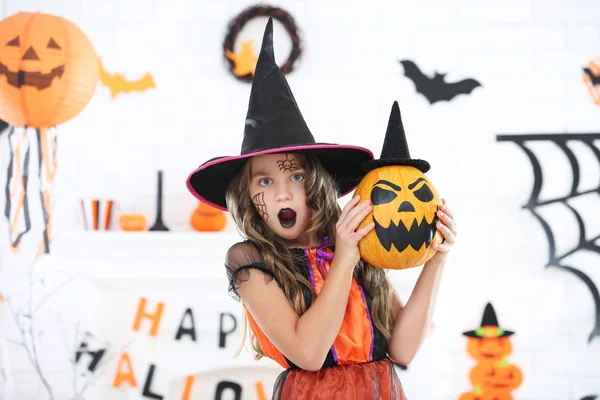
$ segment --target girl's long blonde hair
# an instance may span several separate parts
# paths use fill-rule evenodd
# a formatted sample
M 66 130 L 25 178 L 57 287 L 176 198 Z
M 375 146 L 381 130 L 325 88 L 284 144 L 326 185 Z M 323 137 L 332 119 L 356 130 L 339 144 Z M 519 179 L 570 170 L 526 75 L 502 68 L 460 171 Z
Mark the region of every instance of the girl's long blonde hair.
M 283 289 L 287 298 L 300 317 L 308 309 L 302 290 L 303 286 L 311 292 L 314 300 L 315 294 L 311 283 L 294 269 L 292 254 L 280 237 L 273 233 L 260 216 L 252 203 L 249 192 L 249 185 L 251 174 L 251 161 L 247 161 L 237 176 L 230 184 L 226 195 L 228 208 L 239 231 L 258 248 L 264 262 L 264 267 L 271 271 Z M 333 179 L 314 155 L 296 153 L 299 162 L 305 170 L 305 186 L 309 207 L 312 211 L 308 232 L 315 232 L 320 240 L 329 235 L 330 243 L 335 244 L 336 226 L 341 210 L 337 201 L 338 193 Z M 392 303 L 392 286 L 384 270 L 373 266 L 361 260 L 354 271 L 355 278 L 372 299 L 371 319 L 373 323 L 386 338 L 390 337 L 393 324 Z M 255 336 L 250 332 L 252 346 L 257 359 L 260 359 L 263 355 Z M 241 351 L 246 335 L 247 324 L 244 316 L 242 345 L 237 353 Z

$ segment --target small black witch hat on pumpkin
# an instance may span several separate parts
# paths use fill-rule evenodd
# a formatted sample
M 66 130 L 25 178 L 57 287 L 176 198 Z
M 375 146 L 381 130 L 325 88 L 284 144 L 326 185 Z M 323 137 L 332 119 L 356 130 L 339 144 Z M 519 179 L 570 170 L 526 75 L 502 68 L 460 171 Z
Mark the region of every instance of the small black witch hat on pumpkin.
M 253 79 L 240 155 L 216 157 L 207 161 L 191 173 L 187 180 L 187 188 L 197 199 L 227 212 L 226 191 L 230 182 L 239 172 L 244 164 L 251 157 L 264 154 L 298 152 L 315 155 L 332 177 L 341 196 L 353 190 L 358 184 L 364 175 L 361 164 L 374 158 L 370 150 L 356 146 L 322 143 L 316 142 L 301 113 L 285 77 L 275 61 L 273 45 L 273 19 L 269 18 L 264 34 L 263 40 Z
M 411 158 L 401 117 L 398 101 L 394 101 L 389 118 L 386 134 L 384 141 L 380 158 L 363 163 L 363 169 L 367 172 L 383 166 L 400 165 L 412 166 L 424 173 L 430 169 L 430 164 L 424 160 Z
M 463 332 L 464 336 L 476 338 L 499 338 L 513 335 L 515 333 L 512 331 L 504 329 L 499 326 L 497 317 L 495 311 L 493 307 L 490 303 L 487 303 L 485 308 L 480 327 L 474 330 Z

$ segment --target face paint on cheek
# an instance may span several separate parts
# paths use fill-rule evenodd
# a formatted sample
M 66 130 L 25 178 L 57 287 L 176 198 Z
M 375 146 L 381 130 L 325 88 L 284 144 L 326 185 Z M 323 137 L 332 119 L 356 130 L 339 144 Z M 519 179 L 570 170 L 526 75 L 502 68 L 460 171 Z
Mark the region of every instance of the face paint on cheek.
M 281 172 L 290 171 L 294 171 L 299 169 L 298 165 L 294 159 L 289 159 L 287 153 L 286 155 L 286 159 L 284 160 L 278 160 L 277 163 L 278 167 Z
M 259 214 L 264 221 L 267 222 L 269 217 L 267 210 L 266 204 L 264 201 L 264 192 L 261 192 L 257 194 L 252 198 L 252 202 L 254 205 Z

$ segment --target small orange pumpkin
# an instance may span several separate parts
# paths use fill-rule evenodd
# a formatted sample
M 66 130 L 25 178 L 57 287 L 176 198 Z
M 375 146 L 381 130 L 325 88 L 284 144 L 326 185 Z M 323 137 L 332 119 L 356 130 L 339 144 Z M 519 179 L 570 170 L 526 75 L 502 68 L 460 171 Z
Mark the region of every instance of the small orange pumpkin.
M 120 226 L 123 231 L 142 231 L 146 230 L 147 224 L 147 220 L 145 216 L 141 214 L 124 214 L 120 216 L 119 222 Z
M 197 231 L 220 231 L 224 229 L 226 225 L 226 216 L 224 212 L 209 205 L 199 201 L 198 207 L 197 205 L 190 218 L 190 225 Z
M 370 199 L 373 209 L 359 225 L 358 230 L 374 221 L 375 227 L 359 241 L 359 250 L 362 258 L 374 266 L 389 269 L 405 269 L 421 265 L 430 259 L 436 252 L 433 247 L 433 243 L 441 243 L 443 239 L 436 226 L 438 219 L 436 213 L 441 203 L 441 199 L 432 183 L 424 174 L 429 168 L 429 162 L 410 158 L 408 148 L 397 102 L 394 102 L 380 159 L 365 163 L 365 169 L 370 171 L 362 178 L 353 195 L 360 195 L 361 200 Z
M 0 118 L 14 125 L 39 128 L 55 126 L 72 118 L 83 110 L 93 96 L 99 76 L 98 58 L 88 37 L 73 23 L 61 17 L 42 13 L 19 12 L 0 21 Z

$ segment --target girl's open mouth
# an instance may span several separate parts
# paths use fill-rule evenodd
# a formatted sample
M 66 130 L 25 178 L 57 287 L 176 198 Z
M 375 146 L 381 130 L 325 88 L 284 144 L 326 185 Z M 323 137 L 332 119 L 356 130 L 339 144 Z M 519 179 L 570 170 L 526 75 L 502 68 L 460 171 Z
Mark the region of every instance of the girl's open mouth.
M 294 226 L 296 221 L 296 212 L 293 210 L 289 208 L 284 208 L 280 210 L 278 214 L 278 218 L 282 227 L 286 228 L 290 228 Z

